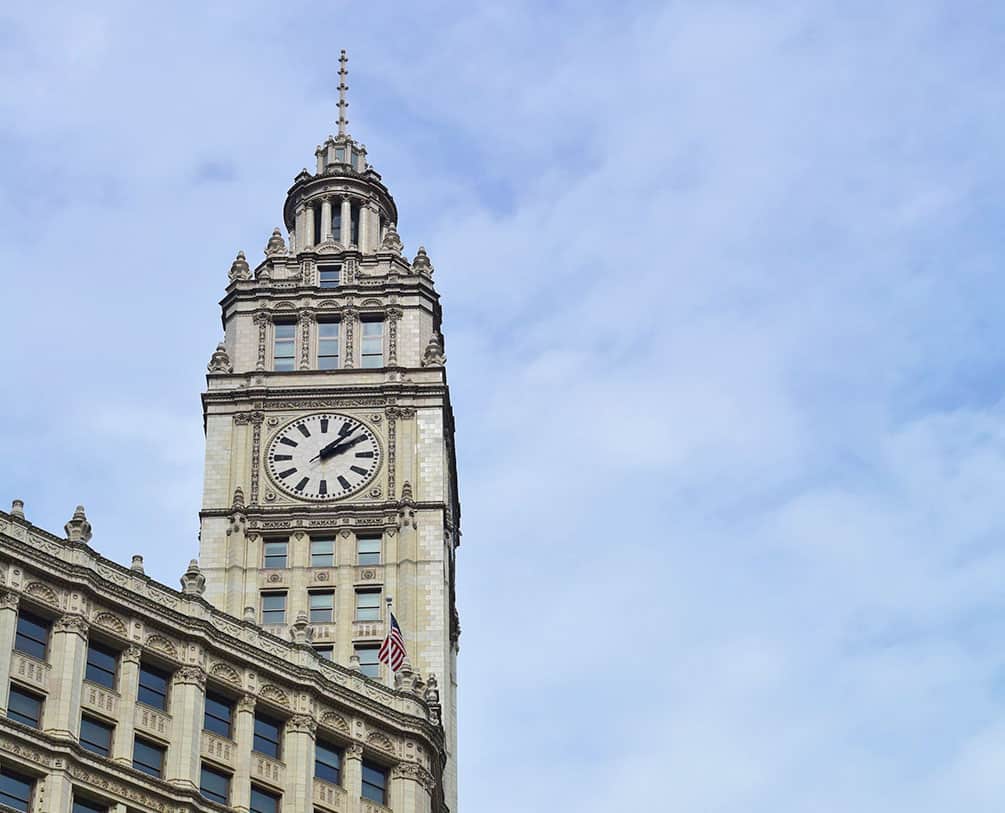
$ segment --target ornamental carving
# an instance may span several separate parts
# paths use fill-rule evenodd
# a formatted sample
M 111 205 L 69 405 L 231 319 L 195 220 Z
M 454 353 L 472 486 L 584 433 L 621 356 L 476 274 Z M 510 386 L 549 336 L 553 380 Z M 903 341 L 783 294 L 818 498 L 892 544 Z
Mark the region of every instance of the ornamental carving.
M 217 663 L 211 667 L 210 674 L 215 678 L 220 679 L 235 685 L 240 685 L 242 681 L 238 672 L 226 663 Z
M 369 734 L 366 739 L 366 743 L 371 746 L 381 750 L 392 754 L 397 753 L 394 744 L 388 736 L 383 733 L 378 731 L 374 731 Z
M 433 793 L 436 786 L 436 782 L 432 774 L 420 765 L 415 763 L 408 762 L 404 762 L 396 765 L 392 770 L 391 775 L 392 779 L 398 778 L 402 779 L 406 779 L 418 782 L 428 793 Z
M 251 275 L 250 268 L 243 251 L 239 251 L 236 256 L 233 262 L 228 275 L 230 282 L 250 279 Z
M 18 610 L 20 596 L 16 592 L 4 590 L 5 591 L 0 591 L 0 607 L 9 609 Z
M 347 306 L 342 310 L 341 319 L 345 338 L 344 365 L 345 368 L 354 368 L 354 327 L 358 311 L 351 306 Z
M 290 702 L 288 696 L 285 691 L 274 685 L 269 684 L 262 687 L 259 692 L 260 698 L 288 708 L 290 707 Z
M 425 349 L 421 363 L 422 367 L 433 366 L 443 366 L 447 360 L 444 354 L 442 335 L 435 331 Z
M 125 622 L 118 616 L 109 612 L 98 612 L 92 620 L 93 625 L 112 632 L 117 635 L 124 638 L 128 637 L 128 632 Z
M 224 343 L 222 342 L 217 345 L 216 349 L 213 353 L 207 367 L 208 372 L 213 373 L 233 373 L 233 368 Z
M 206 673 L 201 667 L 195 666 L 183 666 L 176 671 L 174 677 L 175 684 L 182 685 L 189 684 L 204 688 L 206 684 L 207 677 Z
M 403 311 L 399 308 L 395 307 L 387 308 L 386 315 L 388 322 L 389 349 L 388 356 L 389 367 L 397 365 L 397 351 L 398 325 L 399 321 L 403 316 Z
M 258 311 L 254 316 L 254 322 L 258 327 L 259 331 L 258 340 L 258 350 L 256 366 L 256 371 L 265 371 L 267 327 L 271 323 L 271 318 L 269 313 L 265 311 Z
M 348 723 L 342 715 L 334 712 L 327 712 L 322 715 L 320 722 L 322 726 L 338 731 L 346 736 L 350 736 L 350 728 Z
M 80 636 L 86 638 L 89 630 L 89 624 L 83 615 L 74 613 L 61 616 L 53 626 L 54 633 L 72 633 Z
M 313 737 L 316 733 L 317 724 L 314 719 L 307 715 L 293 715 L 288 721 L 286 725 L 288 732 L 294 734 L 303 733 Z
M 135 645 L 130 645 L 123 651 L 122 655 L 123 661 L 127 663 L 138 664 L 141 659 L 142 651 L 140 647 Z
M 300 370 L 308 370 L 310 366 L 310 333 L 311 325 L 314 319 L 314 312 L 309 310 L 303 310 L 299 316 L 299 320 L 301 331 L 300 356 Z
M 173 659 L 178 659 L 177 648 L 173 642 L 162 635 L 156 634 L 151 634 L 146 638 L 145 646 L 150 649 L 161 653 Z
M 248 694 L 244 694 L 242 697 L 238 699 L 236 706 L 238 712 L 254 712 L 256 705 L 256 699 L 254 695 Z

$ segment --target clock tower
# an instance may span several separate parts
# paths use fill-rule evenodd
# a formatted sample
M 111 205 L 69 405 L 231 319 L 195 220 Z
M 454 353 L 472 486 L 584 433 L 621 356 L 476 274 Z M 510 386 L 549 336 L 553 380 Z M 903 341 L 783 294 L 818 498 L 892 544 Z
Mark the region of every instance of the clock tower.
M 307 640 L 317 653 L 387 684 L 394 682 L 376 656 L 392 609 L 404 635 L 409 658 L 396 679 L 436 679 L 442 699 L 447 761 L 443 779 L 447 807 L 456 811 L 456 660 L 460 627 L 454 598 L 456 548 L 460 538 L 453 418 L 446 379 L 441 309 L 429 257 L 422 247 L 409 262 L 396 229 L 398 210 L 380 174 L 369 164 L 366 148 L 347 133 L 346 58 L 341 52 L 338 132 L 316 148 L 312 169 L 297 173 L 283 205 L 284 230 L 274 229 L 255 268 L 240 251 L 232 265 L 221 306 L 224 337 L 210 360 L 203 402 L 206 443 L 204 493 L 200 515 L 200 566 L 206 578 L 205 598 L 219 608 L 278 635 Z

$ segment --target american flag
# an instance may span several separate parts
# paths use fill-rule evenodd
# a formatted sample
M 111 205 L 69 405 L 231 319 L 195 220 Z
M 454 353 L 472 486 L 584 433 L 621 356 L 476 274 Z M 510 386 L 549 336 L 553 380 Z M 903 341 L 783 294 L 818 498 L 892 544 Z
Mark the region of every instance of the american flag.
M 398 670 L 407 656 L 403 637 L 395 616 L 391 612 L 390 617 L 390 629 L 380 648 L 378 655 L 380 662 L 387 664 L 394 673 Z

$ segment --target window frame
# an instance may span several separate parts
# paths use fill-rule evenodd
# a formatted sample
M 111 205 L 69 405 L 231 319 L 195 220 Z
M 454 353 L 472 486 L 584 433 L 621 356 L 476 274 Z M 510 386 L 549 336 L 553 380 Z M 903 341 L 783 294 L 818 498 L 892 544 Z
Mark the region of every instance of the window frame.
M 9 687 L 6 717 L 19 723 L 41 731 L 46 696 L 27 689 L 17 684 L 12 682 Z M 18 710 L 12 716 L 12 699 L 15 695 L 37 704 L 37 718 L 32 722 L 32 718 Z
M 380 679 L 381 664 L 379 660 L 379 654 L 380 644 L 369 642 L 354 643 L 353 653 L 359 658 L 361 673 L 368 677 L 376 679 Z M 373 660 L 364 661 L 359 653 L 364 652 L 372 652 L 373 656 Z M 373 667 L 372 672 L 367 670 Z
M 71 808 L 71 813 L 108 813 L 110 809 L 109 804 L 95 800 L 84 798 L 77 798 L 75 794 L 72 799 Z
M 336 370 L 341 368 L 342 329 L 340 319 L 329 318 L 331 319 L 319 319 L 317 323 L 317 337 L 316 370 Z M 326 336 L 322 334 L 322 326 L 335 326 L 335 336 Z M 335 353 L 321 351 L 331 347 L 325 343 L 334 343 Z M 322 359 L 334 359 L 334 363 L 330 366 L 323 363 Z
M 117 687 L 120 665 L 121 651 L 89 638 L 85 659 L 85 680 L 117 692 Z M 91 657 L 92 650 L 99 654 L 106 656 L 113 656 L 115 665 L 114 670 L 111 674 L 111 682 L 107 683 L 92 676 L 92 666 L 95 674 L 108 675 L 109 671 L 106 667 L 92 662 Z
M 357 588 L 355 591 L 355 611 L 354 620 L 364 622 L 378 622 L 382 620 L 381 604 L 382 588 Z M 361 596 L 376 596 L 376 603 L 372 606 L 361 606 Z M 368 617 L 373 610 L 373 617 Z M 366 611 L 362 615 L 361 610 Z
M 361 797 L 385 806 L 387 802 L 388 791 L 389 771 L 387 767 L 379 763 L 363 758 L 361 768 Z M 376 785 L 366 780 L 367 770 L 380 774 L 383 780 L 383 785 Z M 374 788 L 379 791 L 379 797 L 367 795 L 367 787 Z
M 314 778 L 320 779 L 331 784 L 341 786 L 342 784 L 344 759 L 344 746 L 321 737 L 317 737 L 315 745 L 315 753 Z M 322 749 L 335 755 L 337 762 L 333 765 L 329 762 L 322 761 L 319 757 L 319 753 Z M 332 772 L 337 777 L 333 780 L 328 776 L 323 776 L 319 771 L 319 765 Z
M 19 609 L 16 625 L 13 649 L 43 662 L 47 662 L 48 649 L 51 638 L 52 624 L 51 620 L 27 610 Z M 39 640 L 22 629 L 22 619 L 27 624 L 32 624 L 45 630 L 45 640 Z M 35 651 L 17 646 L 20 641 L 26 641 L 36 645 L 41 645 L 42 651 L 40 655 Z
M 284 728 L 284 722 L 281 718 L 273 716 L 267 713 L 261 713 L 256 710 L 253 722 L 253 736 L 252 751 L 278 761 L 282 759 L 282 751 Z M 259 723 L 265 726 L 270 726 L 276 728 L 276 739 L 272 740 L 259 732 Z M 265 750 L 259 750 L 260 741 L 274 746 L 275 753 Z
M 13 809 L 27 813 L 31 812 L 35 799 L 35 793 L 39 779 L 32 775 L 1 767 L 0 772 L 0 803 L 7 805 Z M 15 796 L 8 792 L 7 783 L 8 779 L 27 785 L 27 797 Z M 12 801 L 25 804 L 23 807 L 11 803 Z
M 318 288 L 330 289 L 339 287 L 341 283 L 343 267 L 341 263 L 326 263 L 317 265 L 318 275 Z M 340 210 L 337 216 L 333 206 L 332 229 L 333 238 L 337 243 L 340 239 L 340 235 L 335 230 L 335 218 L 340 218 Z M 334 282 L 324 280 L 323 275 L 326 273 L 334 273 L 336 277 Z
M 297 323 L 295 319 L 280 318 L 273 321 L 272 352 L 272 370 L 279 372 L 288 372 L 295 371 L 296 365 Z M 279 355 L 280 343 L 284 345 L 289 344 L 289 355 Z M 290 336 L 280 335 L 278 328 L 291 328 Z M 286 361 L 290 362 L 288 367 L 284 366 Z M 284 364 L 280 365 L 281 360 Z
M 263 591 L 260 593 L 261 611 L 262 625 L 282 625 L 286 623 L 286 614 L 288 607 L 288 590 L 282 590 L 280 591 Z M 275 597 L 279 597 L 283 597 L 282 620 L 277 622 L 268 619 L 266 612 L 276 613 L 281 611 L 275 610 L 266 610 L 265 603 L 266 598 Z
M 334 623 L 335 619 L 335 590 L 330 588 L 324 589 L 313 589 L 308 591 L 309 602 L 308 607 L 309 623 Z M 317 608 L 313 607 L 315 596 L 327 596 L 330 600 L 328 606 Z M 319 617 L 315 617 L 316 610 L 319 614 Z M 327 618 L 320 614 L 327 613 Z
M 334 644 L 316 644 L 311 646 L 320 659 L 330 661 L 334 661 Z
M 167 712 L 168 707 L 171 681 L 173 672 L 141 660 L 139 667 L 137 701 L 153 709 Z M 164 682 L 164 688 L 162 692 L 155 688 L 144 684 L 144 676 L 152 676 L 156 678 L 162 678 Z M 163 705 L 158 705 L 143 699 L 144 690 L 152 695 L 161 699 Z
M 163 778 L 167 748 L 163 745 L 152 740 L 139 736 L 134 737 L 132 764 L 133 768 L 156 778 Z M 158 754 L 160 758 L 160 763 L 155 774 L 152 769 L 154 766 L 141 762 L 137 757 L 137 747 L 141 745 Z
M 115 731 L 115 726 L 91 714 L 82 713 L 81 720 L 80 734 L 78 736 L 78 742 L 85 750 L 103 757 L 108 758 L 111 756 L 113 746 Z M 98 748 L 88 747 L 89 744 L 101 747 L 101 744 L 91 739 L 85 739 L 83 735 L 85 721 L 86 722 L 93 725 L 102 730 L 106 730 L 108 734 L 108 739 L 107 752 L 104 752 Z
M 209 800 L 226 806 L 230 805 L 233 774 L 219 769 L 215 766 L 207 764 L 204 760 L 200 760 L 200 782 L 199 789 L 200 795 Z M 226 781 L 226 794 L 222 801 L 218 800 L 219 795 L 212 791 L 213 795 L 207 795 L 205 787 L 204 777 L 207 772 Z
M 335 538 L 327 536 L 320 536 L 310 538 L 310 546 L 311 568 L 330 568 L 336 566 L 335 554 L 336 550 Z M 320 553 L 315 553 L 314 548 L 316 544 L 323 544 L 326 543 L 330 546 L 330 552 Z M 330 557 L 330 564 L 318 563 L 314 560 L 316 556 Z
M 360 316 L 360 335 L 359 339 L 360 351 L 360 369 L 379 369 L 385 366 L 384 340 L 385 336 L 385 320 L 382 314 L 365 314 Z M 379 353 L 367 352 L 367 339 L 373 339 L 379 338 L 380 349 Z M 380 324 L 379 336 L 367 335 L 366 325 Z M 375 364 L 368 364 L 366 360 L 375 358 L 380 362 Z
M 358 566 L 371 566 L 380 565 L 382 560 L 382 544 L 383 540 L 380 535 L 362 535 L 356 537 L 356 557 Z M 376 543 L 376 552 L 370 551 L 360 551 L 362 543 Z M 376 557 L 376 561 L 364 561 L 363 556 L 373 556 L 375 552 Z
M 262 555 L 263 569 L 270 570 L 275 570 L 288 569 L 289 565 L 289 540 L 285 539 L 266 539 L 263 543 Z M 270 545 L 283 545 L 283 550 L 282 554 L 272 553 L 268 553 Z M 270 562 L 270 559 L 275 560 L 282 559 L 282 565 Z
M 204 702 L 204 711 L 203 730 L 227 739 L 233 739 L 234 719 L 236 708 L 236 702 L 228 696 L 212 689 L 207 689 Z M 207 700 L 227 708 L 230 716 L 225 721 L 228 733 L 224 734 L 206 725 L 206 720 L 210 719 L 224 722 L 223 718 L 214 713 L 210 713 Z
M 249 804 L 249 813 L 276 813 L 281 810 L 282 802 L 282 795 L 275 792 L 260 785 L 252 783 Z M 257 793 L 269 799 L 275 804 L 270 810 L 255 807 L 255 794 Z

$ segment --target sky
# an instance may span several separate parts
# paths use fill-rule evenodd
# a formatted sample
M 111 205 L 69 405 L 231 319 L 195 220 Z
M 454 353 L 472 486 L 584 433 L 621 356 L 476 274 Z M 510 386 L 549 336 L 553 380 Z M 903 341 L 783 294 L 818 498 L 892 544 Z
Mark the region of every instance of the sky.
M 218 305 L 237 249 L 259 258 L 294 177 L 335 124 L 338 49 L 349 50 L 349 125 L 396 198 L 407 256 L 426 245 L 440 293 L 459 456 L 463 543 L 459 551 L 461 811 L 636 810 L 736 813 L 1000 811 L 1005 803 L 1005 427 L 1002 307 L 1005 210 L 1005 7 L 991 2 L 512 2 L 502 3 L 9 3 L 0 12 L 0 364 L 0 502 L 23 498 L 28 519 L 56 532 L 82 502 L 94 527 L 93 547 L 121 563 L 142 552 L 149 573 L 173 586 L 196 550 L 203 450 L 200 397 L 207 360 L 221 336 Z

